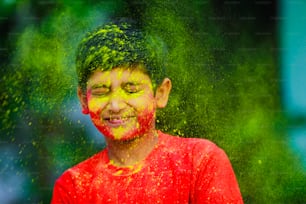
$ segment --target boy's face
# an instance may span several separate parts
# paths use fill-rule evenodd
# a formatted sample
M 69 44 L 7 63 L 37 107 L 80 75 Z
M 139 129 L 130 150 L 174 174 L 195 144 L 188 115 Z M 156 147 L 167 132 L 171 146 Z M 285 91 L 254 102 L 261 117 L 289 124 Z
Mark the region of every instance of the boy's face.
M 135 68 L 131 69 L 127 68 L 120 67 L 107 71 L 102 71 L 98 70 L 93 73 L 89 79 L 87 85 L 86 96 L 83 95 L 79 89 L 79 96 L 84 110 L 89 113 L 94 124 L 103 135 L 111 139 L 118 140 L 128 140 L 147 133 L 155 129 L 155 112 L 157 107 L 161 107 L 159 98 L 160 94 L 154 95 L 151 81 L 148 75 L 144 73 L 141 69 Z M 171 81 L 170 83 L 170 90 L 171 88 Z M 168 93 L 166 97 L 168 98 Z

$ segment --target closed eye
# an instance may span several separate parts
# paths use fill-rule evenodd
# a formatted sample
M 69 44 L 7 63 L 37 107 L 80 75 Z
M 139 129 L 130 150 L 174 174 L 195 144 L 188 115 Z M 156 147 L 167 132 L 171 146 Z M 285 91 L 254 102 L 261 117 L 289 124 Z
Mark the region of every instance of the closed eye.
M 125 84 L 124 83 L 123 89 L 124 91 L 130 94 L 137 93 L 140 91 L 141 91 L 141 87 L 140 84 L 132 83 L 133 82 L 129 82 Z
M 100 96 L 108 94 L 110 91 L 110 87 L 106 85 L 102 84 L 104 85 L 96 85 L 92 87 L 91 94 L 95 96 Z

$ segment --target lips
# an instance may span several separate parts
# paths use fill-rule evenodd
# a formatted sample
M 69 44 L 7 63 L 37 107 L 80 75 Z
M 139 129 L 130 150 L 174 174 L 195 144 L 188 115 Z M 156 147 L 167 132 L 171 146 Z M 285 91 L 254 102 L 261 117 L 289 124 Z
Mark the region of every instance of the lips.
M 108 116 L 103 118 L 105 122 L 106 122 L 108 126 L 115 127 L 122 126 L 126 124 L 130 120 L 135 117 L 131 116 Z

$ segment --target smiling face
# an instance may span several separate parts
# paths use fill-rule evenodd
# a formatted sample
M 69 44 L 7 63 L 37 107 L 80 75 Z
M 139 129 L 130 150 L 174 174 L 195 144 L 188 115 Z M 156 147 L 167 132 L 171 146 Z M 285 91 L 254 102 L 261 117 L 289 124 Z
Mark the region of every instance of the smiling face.
M 157 90 L 155 96 L 153 90 L 152 83 L 148 75 L 143 72 L 140 68 L 131 68 L 119 67 L 108 71 L 104 71 L 96 70 L 90 77 L 87 84 L 86 95 L 79 89 L 78 93 L 83 109 L 83 113 L 89 113 L 94 124 L 101 133 L 108 138 L 115 140 L 127 140 L 135 138 L 144 134 L 149 134 L 155 130 L 155 112 L 157 107 L 165 107 L 171 87 L 171 83 L 169 79 L 166 81 L 165 85 L 161 85 Z M 165 91 L 165 86 L 169 86 L 169 91 Z

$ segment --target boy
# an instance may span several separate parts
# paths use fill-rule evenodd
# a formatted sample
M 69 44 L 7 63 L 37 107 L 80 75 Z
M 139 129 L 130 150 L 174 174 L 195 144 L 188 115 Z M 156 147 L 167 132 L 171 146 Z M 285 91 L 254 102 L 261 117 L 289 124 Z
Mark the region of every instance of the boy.
M 156 108 L 165 108 L 171 89 L 171 80 L 163 76 L 164 57 L 164 50 L 159 41 L 147 35 L 132 23 L 127 22 L 109 23 L 88 34 L 82 41 L 77 52 L 78 94 L 84 114 L 89 114 L 95 126 L 105 136 L 107 147 L 99 153 L 69 169 L 56 181 L 53 193 L 52 203 L 177 203 L 243 203 L 237 182 L 230 163 L 225 153 L 212 142 L 202 139 L 182 138 L 168 135 L 155 129 L 155 118 Z

